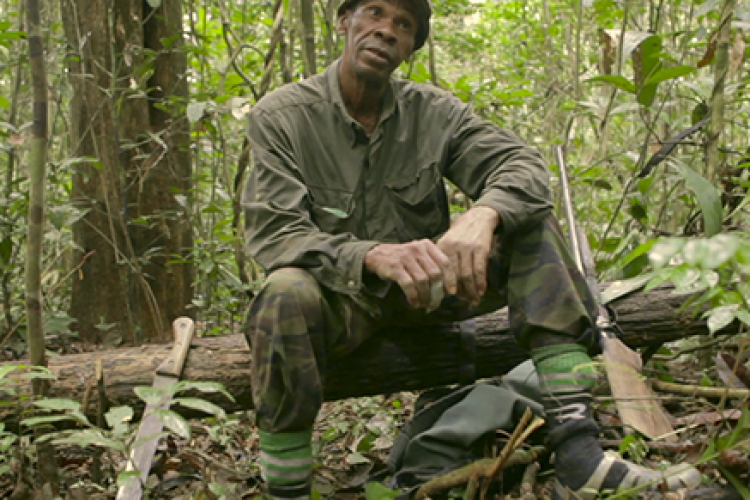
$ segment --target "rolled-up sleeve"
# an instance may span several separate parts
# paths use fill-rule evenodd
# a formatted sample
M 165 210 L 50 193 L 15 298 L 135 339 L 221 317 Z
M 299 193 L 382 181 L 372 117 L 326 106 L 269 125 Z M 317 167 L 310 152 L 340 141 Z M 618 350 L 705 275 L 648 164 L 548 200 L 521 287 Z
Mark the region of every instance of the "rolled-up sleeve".
M 526 146 L 514 134 L 476 116 L 469 106 L 456 99 L 456 103 L 449 149 L 450 155 L 446 176 L 475 201 L 475 205 L 492 207 L 500 214 L 502 235 L 508 235 L 525 226 L 539 221 L 549 214 L 553 207 L 549 184 L 549 173 L 546 163 L 536 149 Z
M 254 167 L 245 186 L 242 201 L 245 223 L 245 246 L 249 254 L 269 272 L 284 267 L 298 267 L 307 270 L 323 285 L 335 291 L 350 294 L 359 293 L 363 285 L 363 264 L 365 255 L 377 242 L 358 239 L 350 233 L 333 235 L 321 231 L 314 223 L 310 214 L 310 197 L 299 170 L 288 132 L 273 115 L 263 110 L 256 109 L 251 112 L 248 130 L 254 161 Z

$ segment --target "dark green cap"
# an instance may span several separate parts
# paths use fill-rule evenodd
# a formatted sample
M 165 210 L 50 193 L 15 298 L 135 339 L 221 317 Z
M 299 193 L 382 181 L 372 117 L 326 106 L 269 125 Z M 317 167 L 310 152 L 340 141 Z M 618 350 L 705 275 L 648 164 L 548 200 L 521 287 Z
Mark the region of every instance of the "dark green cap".
M 418 25 L 415 40 L 414 51 L 419 50 L 424 44 L 429 34 L 430 22 L 432 11 L 429 0 L 402 0 L 404 3 L 409 5 L 410 9 L 417 19 Z M 349 10 L 353 10 L 361 0 L 344 0 L 339 7 L 337 13 L 339 18 Z

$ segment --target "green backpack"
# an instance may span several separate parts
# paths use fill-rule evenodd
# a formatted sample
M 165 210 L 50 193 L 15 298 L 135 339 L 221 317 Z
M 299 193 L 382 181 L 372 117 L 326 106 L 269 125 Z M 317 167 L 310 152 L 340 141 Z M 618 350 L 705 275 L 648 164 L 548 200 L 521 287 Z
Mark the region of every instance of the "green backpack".
M 530 360 L 519 365 L 503 377 L 457 388 L 440 388 L 427 391 L 418 399 L 415 408 L 415 415 L 398 436 L 388 457 L 389 487 L 395 489 L 408 488 L 406 492 L 399 496 L 398 500 L 407 500 L 420 485 L 433 478 L 484 458 L 488 439 L 493 439 L 497 430 L 513 431 L 528 407 L 537 415 L 544 416 L 535 368 Z

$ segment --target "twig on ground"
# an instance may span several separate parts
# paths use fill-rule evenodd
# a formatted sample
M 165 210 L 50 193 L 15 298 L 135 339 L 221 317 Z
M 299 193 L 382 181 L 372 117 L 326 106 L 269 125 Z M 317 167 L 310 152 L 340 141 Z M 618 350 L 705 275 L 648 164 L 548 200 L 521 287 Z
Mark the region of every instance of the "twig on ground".
M 750 398 L 750 389 L 734 389 L 719 387 L 707 387 L 692 385 L 677 384 L 658 380 L 653 380 L 654 388 L 662 391 L 693 396 L 698 396 L 712 398 L 719 398 L 724 397 L 738 399 Z
M 491 458 L 483 459 L 430 480 L 419 488 L 414 496 L 414 500 L 424 500 L 437 493 L 467 483 L 473 475 L 480 477 L 487 477 L 490 469 L 495 463 L 497 459 Z M 535 446 L 527 450 L 515 450 L 507 459 L 505 463 L 505 467 L 510 467 L 516 465 L 530 463 L 548 450 L 543 446 Z
M 536 500 L 536 496 L 534 492 L 536 486 L 537 474 L 540 468 L 539 463 L 535 461 L 528 464 L 524 472 L 520 488 L 520 495 L 519 500 Z
M 464 497 L 464 500 L 474 500 L 478 489 L 479 481 L 477 475 L 472 475 L 469 479 Z

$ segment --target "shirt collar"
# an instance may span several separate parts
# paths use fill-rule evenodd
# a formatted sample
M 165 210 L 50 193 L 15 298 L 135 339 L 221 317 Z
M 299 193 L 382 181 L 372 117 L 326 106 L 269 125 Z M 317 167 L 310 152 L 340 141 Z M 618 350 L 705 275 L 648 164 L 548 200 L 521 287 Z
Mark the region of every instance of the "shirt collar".
M 341 59 L 338 59 L 325 70 L 325 75 L 331 100 L 339 109 L 344 119 L 352 128 L 351 143 L 356 142 L 356 130 L 361 130 L 362 128 L 360 124 L 350 116 L 343 101 L 339 82 L 338 71 Z M 385 121 L 393 115 L 396 110 L 401 107 L 396 96 L 396 92 L 393 78 L 391 78 L 388 87 L 384 96 L 384 101 L 377 127 L 375 128 L 380 128 Z

